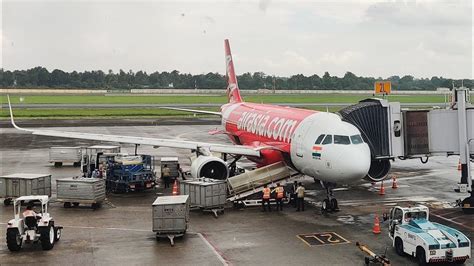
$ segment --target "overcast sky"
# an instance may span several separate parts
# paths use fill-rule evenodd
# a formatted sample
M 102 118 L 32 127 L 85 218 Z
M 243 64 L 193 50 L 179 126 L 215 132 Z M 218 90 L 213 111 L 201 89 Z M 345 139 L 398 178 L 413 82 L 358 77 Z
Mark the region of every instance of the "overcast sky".
M 177 70 L 187 73 L 225 72 L 223 40 L 229 37 L 237 73 L 261 71 L 271 75 L 287 76 L 300 73 L 310 75 L 315 73 L 322 76 L 326 70 L 332 75 L 342 76 L 347 70 L 362 76 L 387 77 L 393 75 L 423 77 L 441 76 L 455 78 L 473 78 L 473 12 L 471 0 L 417 1 L 276 1 L 269 0 L 255 1 L 112 1 L 108 0 L 96 1 L 22 1 L 2 0 L 2 5 L 2 63 L 4 70 L 25 69 L 41 65 L 51 70 L 58 68 L 66 71 L 103 70 L 144 70 L 148 72 Z

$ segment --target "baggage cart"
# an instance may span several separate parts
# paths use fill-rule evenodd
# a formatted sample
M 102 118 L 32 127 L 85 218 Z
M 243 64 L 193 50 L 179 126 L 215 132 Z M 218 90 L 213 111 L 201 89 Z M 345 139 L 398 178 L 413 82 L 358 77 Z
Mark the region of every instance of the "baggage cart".
M 81 163 L 82 155 L 82 148 L 80 147 L 50 147 L 49 152 L 49 162 L 54 164 L 55 167 L 60 167 L 65 163 L 72 163 L 74 167 L 79 167 Z
M 219 180 L 204 178 L 200 179 L 181 181 L 180 184 L 180 193 L 183 195 L 189 195 L 191 208 L 195 208 L 207 212 L 212 212 L 217 219 L 218 215 L 218 212 L 224 212 L 224 207 L 226 203 L 227 199 L 227 182 L 224 180 Z
M 156 199 L 152 205 L 152 231 L 156 233 L 156 239 L 165 238 L 169 238 L 171 246 L 174 246 L 174 237 L 183 237 L 188 227 L 189 217 L 189 195 L 178 195 L 176 196 L 161 196 Z
M 57 180 L 57 202 L 63 202 L 65 208 L 76 207 L 82 204 L 86 204 L 91 205 L 91 208 L 94 209 L 100 208 L 102 203 L 106 197 L 106 188 L 104 179 L 96 178 L 82 178 L 77 177 L 73 178 L 65 178 Z
M 11 204 L 13 199 L 21 196 L 40 195 L 44 195 L 51 196 L 51 175 L 47 174 L 16 173 L 8 175 L 0 176 L 0 198 L 4 198 L 4 205 L 7 206 Z

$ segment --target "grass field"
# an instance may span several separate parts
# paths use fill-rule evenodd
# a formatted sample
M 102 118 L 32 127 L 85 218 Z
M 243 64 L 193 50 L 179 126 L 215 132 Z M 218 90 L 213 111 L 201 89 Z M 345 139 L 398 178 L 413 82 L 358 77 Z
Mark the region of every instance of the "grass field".
M 152 96 L 109 96 L 87 95 L 23 95 L 25 96 L 11 95 L 12 103 L 20 103 L 20 96 L 23 100 L 22 103 L 35 104 L 43 103 L 46 104 L 54 104 L 58 103 L 69 104 L 75 104 L 88 103 L 92 104 L 105 103 L 125 104 L 130 103 L 164 104 L 169 103 L 181 104 L 204 103 L 212 103 L 221 104 L 226 103 L 227 97 L 223 95 L 221 96 L 211 95 L 207 96 L 201 95 L 174 95 Z M 338 94 L 308 94 L 303 95 L 290 94 L 288 95 L 250 95 L 244 96 L 245 100 L 249 102 L 264 103 L 355 103 L 361 100 L 370 97 L 374 97 L 370 94 L 364 95 Z M 444 95 L 397 95 L 388 97 L 389 101 L 398 101 L 404 103 L 440 103 L 444 102 Z M 1 99 L 2 104 L 8 102 L 4 94 Z
M 171 95 L 149 96 L 134 96 L 128 95 L 112 96 L 90 95 L 13 95 L 9 98 L 11 98 L 12 103 L 39 104 L 80 104 L 84 103 L 95 104 L 168 104 L 172 103 L 177 104 L 207 103 L 216 104 L 223 104 L 227 102 L 227 97 L 224 95 Z M 186 112 L 153 108 L 145 108 L 141 109 L 133 108 L 115 108 L 73 109 L 38 109 L 16 108 L 14 111 L 15 116 L 19 118 L 84 118 L 145 117 L 158 117 L 193 116 Z M 342 94 L 310 94 L 304 95 L 298 94 L 290 94 L 288 95 L 249 95 L 243 96 L 247 102 L 265 103 L 356 103 L 359 101 L 373 96 L 368 94 L 366 95 Z M 389 101 L 398 101 L 404 103 L 443 103 L 445 99 L 443 95 L 399 95 L 395 96 L 389 96 Z M 6 119 L 9 115 L 8 110 L 4 109 L 0 111 L 0 119 Z M 327 111 L 325 107 L 309 107 L 309 109 Z M 1 103 L 7 103 L 6 95 L 2 95 L 1 99 Z M 333 107 L 328 110 L 334 112 L 340 109 L 337 107 Z M 217 111 L 217 108 L 204 108 L 201 110 L 206 110 Z
M 89 109 L 15 109 L 13 110 L 15 118 L 30 118 L 34 119 L 41 118 L 89 118 L 113 118 L 118 117 L 122 118 L 141 117 L 145 118 L 160 117 L 193 117 L 194 114 L 187 112 L 154 108 L 137 109 L 119 108 Z M 9 112 L 7 108 L 0 111 L 0 118 L 5 119 L 9 118 Z M 218 108 L 195 108 L 200 110 L 219 111 Z M 337 107 L 332 107 L 328 109 L 331 112 L 335 112 L 340 109 Z M 313 110 L 326 111 L 326 108 L 307 108 Z M 214 115 L 195 114 L 201 117 L 210 117 Z

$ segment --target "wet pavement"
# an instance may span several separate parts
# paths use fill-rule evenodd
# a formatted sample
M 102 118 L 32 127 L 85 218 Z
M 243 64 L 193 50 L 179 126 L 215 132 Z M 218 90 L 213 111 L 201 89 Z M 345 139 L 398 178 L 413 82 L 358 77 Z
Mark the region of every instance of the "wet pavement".
M 379 195 L 380 184 L 361 183 L 348 187 L 341 187 L 335 191 L 341 209 L 338 213 L 321 214 L 320 203 L 326 193 L 310 178 L 301 178 L 307 189 L 306 212 L 297 212 L 289 205 L 281 212 L 262 213 L 259 207 L 234 208 L 230 205 L 216 220 L 210 213 L 192 212 L 188 231 L 184 238 L 176 239 L 174 248 L 164 239 L 157 241 L 151 229 L 151 204 L 158 195 L 171 194 L 160 186 L 155 190 L 139 193 L 108 195 L 108 203 L 98 210 L 94 211 L 86 207 L 64 209 L 60 203 L 55 202 L 55 179 L 79 175 L 79 169 L 68 165 L 56 169 L 48 160 L 48 148 L 52 146 L 70 146 L 100 144 L 96 142 L 35 136 L 8 128 L 2 128 L 0 138 L 0 175 L 21 172 L 53 174 L 53 196 L 50 211 L 57 224 L 64 226 L 63 237 L 51 251 L 42 251 L 39 245 L 26 245 L 20 252 L 12 253 L 6 248 L 5 237 L 0 237 L 0 265 L 23 264 L 48 265 L 162 265 L 166 264 L 197 265 L 363 265 L 365 255 L 354 245 L 357 241 L 366 244 L 377 253 L 384 253 L 387 247 L 387 256 L 394 265 L 415 265 L 414 259 L 397 256 L 387 235 L 387 224 L 382 222 L 382 233 L 374 236 L 372 229 L 375 215 L 381 216 L 396 204 L 407 206 L 422 203 L 431 207 L 431 219 L 458 229 L 465 233 L 472 239 L 474 230 L 474 216 L 464 215 L 457 209 L 453 209 L 449 204 L 466 195 L 453 192 L 452 188 L 459 180 L 457 168 L 458 157 L 434 157 L 426 164 L 421 164 L 419 160 L 396 161 L 391 173 L 398 176 L 398 189 L 391 189 L 391 180 L 384 182 L 386 195 Z M 102 127 L 55 127 L 59 130 L 194 140 L 208 142 L 229 143 L 225 135 L 208 135 L 209 131 L 216 129 L 216 125 L 189 125 L 125 126 L 121 125 Z M 165 156 L 178 156 L 185 171 L 189 169 L 191 152 L 186 150 L 140 146 L 139 153 L 155 155 L 157 170 L 159 166 L 158 158 Z M 12 207 L 0 206 L 0 235 L 5 235 L 6 222 L 13 217 Z M 133 153 L 134 145 L 124 145 L 122 151 Z M 316 237 L 322 241 L 312 242 Z

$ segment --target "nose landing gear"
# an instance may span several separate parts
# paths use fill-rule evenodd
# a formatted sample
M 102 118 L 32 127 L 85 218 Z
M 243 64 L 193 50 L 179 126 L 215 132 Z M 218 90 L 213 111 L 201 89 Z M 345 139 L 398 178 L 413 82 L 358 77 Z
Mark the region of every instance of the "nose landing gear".
M 335 197 L 333 193 L 333 189 L 336 185 L 337 184 L 326 182 L 320 181 L 321 185 L 325 190 L 326 188 L 326 199 L 323 200 L 321 207 L 322 212 L 334 212 L 339 211 L 337 199 Z

